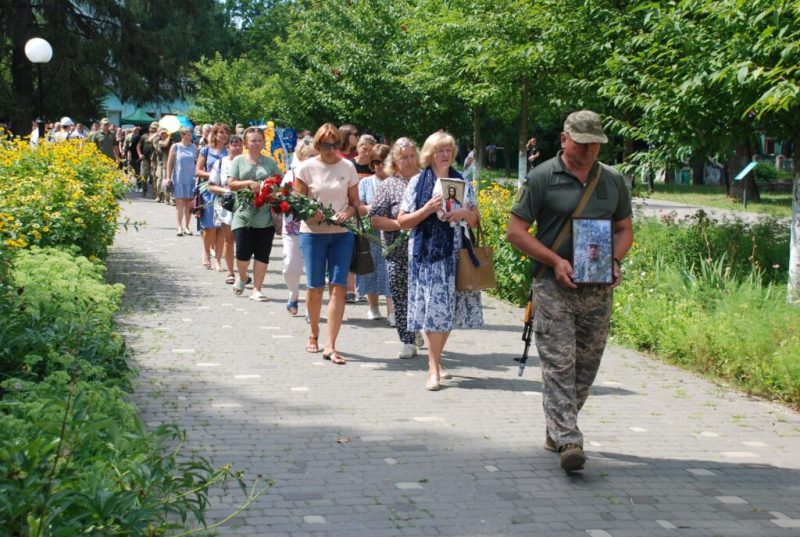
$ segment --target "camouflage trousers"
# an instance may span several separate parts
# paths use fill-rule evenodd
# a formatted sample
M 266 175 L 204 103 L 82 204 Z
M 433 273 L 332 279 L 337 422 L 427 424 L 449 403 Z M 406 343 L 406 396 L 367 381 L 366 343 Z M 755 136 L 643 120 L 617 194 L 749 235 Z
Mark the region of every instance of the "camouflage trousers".
M 614 291 L 609 287 L 597 285 L 582 286 L 577 289 L 569 289 L 561 286 L 553 278 L 542 278 L 534 287 L 535 312 L 534 325 L 535 339 L 541 365 L 543 382 L 543 403 L 547 432 L 558 447 L 571 442 L 583 446 L 583 436 L 577 424 L 577 416 L 587 399 L 589 391 L 598 371 L 608 336 Z

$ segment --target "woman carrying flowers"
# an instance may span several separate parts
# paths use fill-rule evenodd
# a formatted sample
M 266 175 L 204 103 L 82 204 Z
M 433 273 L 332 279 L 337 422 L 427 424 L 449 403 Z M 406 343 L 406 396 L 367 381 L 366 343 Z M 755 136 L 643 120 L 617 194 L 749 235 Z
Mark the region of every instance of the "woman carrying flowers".
M 307 352 L 319 352 L 319 323 L 326 273 L 330 287 L 330 297 L 327 320 L 327 337 L 322 357 L 342 366 L 347 361 L 337 353 L 335 345 L 344 313 L 346 285 L 354 246 L 354 234 L 339 225 L 358 214 L 358 176 L 352 163 L 339 157 L 336 153 L 342 143 L 336 125 L 326 123 L 319 128 L 314 137 L 314 147 L 320 152 L 319 156 L 307 160 L 297 172 L 294 188 L 296 192 L 319 202 L 335 211 L 333 219 L 336 224 L 325 223 L 323 211 L 318 210 L 314 217 L 302 222 L 300 230 L 300 244 L 303 255 L 308 284 L 307 301 L 311 332 L 306 348 Z
M 427 138 L 421 151 L 422 172 L 408 183 L 398 216 L 398 222 L 403 229 L 413 229 L 409 253 L 408 331 L 425 331 L 429 352 L 429 375 L 425 385 L 427 390 L 439 390 L 441 379 L 450 377 L 441 366 L 441 355 L 452 328 L 477 328 L 483 325 L 480 291 L 462 292 L 455 290 L 455 271 L 465 226 L 476 227 L 479 222 L 476 197 L 469 182 L 465 186 L 465 206 L 444 214 L 441 220 L 436 214 L 442 207 L 442 194 L 432 195 L 437 178 L 455 178 L 463 181 L 463 177 L 451 167 L 456 151 L 455 142 L 451 135 L 438 131 Z
M 253 266 L 253 291 L 249 299 L 262 302 L 268 299 L 260 292 L 266 274 L 275 231 L 270 207 L 268 203 L 256 208 L 254 204 L 255 194 L 261 191 L 261 181 L 281 173 L 275 162 L 269 157 L 262 155 L 265 139 L 263 134 L 258 128 L 250 127 L 245 131 L 244 138 L 245 152 L 231 162 L 228 182 L 230 190 L 235 192 L 243 191 L 237 195 L 237 200 L 231 226 L 235 239 L 238 276 L 233 285 L 233 294 L 242 295 L 247 281 L 247 272 L 251 257 L 255 258 Z

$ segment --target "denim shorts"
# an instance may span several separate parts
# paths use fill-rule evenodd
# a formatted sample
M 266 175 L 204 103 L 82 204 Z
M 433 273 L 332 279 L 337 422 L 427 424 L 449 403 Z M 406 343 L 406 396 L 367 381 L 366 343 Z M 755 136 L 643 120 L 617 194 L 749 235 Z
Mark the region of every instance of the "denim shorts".
M 355 239 L 353 233 L 349 232 L 328 234 L 324 233 L 300 233 L 300 246 L 303 256 L 307 280 L 307 286 L 311 289 L 324 288 L 326 272 L 330 284 L 346 286 L 348 273 L 350 268 Z

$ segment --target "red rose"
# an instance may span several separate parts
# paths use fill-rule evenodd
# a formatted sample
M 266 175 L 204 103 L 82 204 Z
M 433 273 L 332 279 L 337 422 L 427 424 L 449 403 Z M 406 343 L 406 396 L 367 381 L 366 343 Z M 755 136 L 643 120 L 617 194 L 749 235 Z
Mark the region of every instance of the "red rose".
M 289 203 L 285 201 L 281 201 L 280 204 L 280 209 L 281 213 L 285 214 L 289 212 L 290 211 L 290 207 Z
M 282 188 L 281 193 L 281 195 L 286 196 L 288 196 L 290 192 L 287 188 Z

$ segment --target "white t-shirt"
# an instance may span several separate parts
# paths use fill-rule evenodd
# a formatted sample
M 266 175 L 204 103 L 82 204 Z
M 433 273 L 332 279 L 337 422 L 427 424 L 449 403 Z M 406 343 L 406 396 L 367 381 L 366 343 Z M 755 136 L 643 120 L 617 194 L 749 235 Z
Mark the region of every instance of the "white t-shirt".
M 325 207 L 330 206 L 334 212 L 344 211 L 350 204 L 348 196 L 348 189 L 358 185 L 359 177 L 352 162 L 343 158 L 334 164 L 325 164 L 317 156 L 306 160 L 300 168 L 295 171 L 295 179 L 305 184 L 308 188 L 308 197 L 320 202 Z M 341 233 L 347 230 L 343 227 L 325 223 L 319 224 L 303 221 L 300 228 L 300 233 Z

